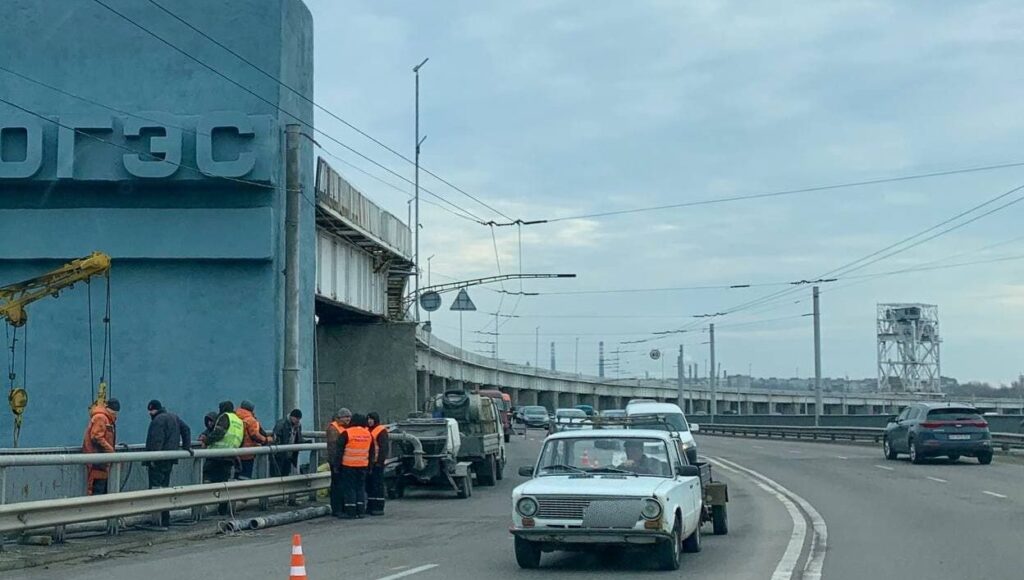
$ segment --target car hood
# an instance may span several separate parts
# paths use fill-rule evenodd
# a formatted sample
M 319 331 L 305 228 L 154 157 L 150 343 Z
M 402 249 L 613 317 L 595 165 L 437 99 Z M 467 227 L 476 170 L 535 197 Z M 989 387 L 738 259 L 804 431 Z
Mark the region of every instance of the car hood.
M 659 487 L 673 481 L 669 478 L 624 476 L 626 477 L 596 475 L 589 478 L 585 478 L 565 476 L 547 476 L 534 478 L 516 488 L 514 494 L 518 496 L 525 495 L 555 495 L 616 496 L 645 497 L 655 495 Z

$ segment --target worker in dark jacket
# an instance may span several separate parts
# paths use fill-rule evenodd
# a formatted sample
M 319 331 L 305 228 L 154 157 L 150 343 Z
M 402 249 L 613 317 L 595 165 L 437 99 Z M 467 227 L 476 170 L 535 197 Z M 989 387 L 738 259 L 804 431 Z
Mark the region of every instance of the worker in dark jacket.
M 301 409 L 293 409 L 288 416 L 281 419 L 276 423 L 273 432 L 273 440 L 278 445 L 295 445 L 303 443 L 301 422 L 302 414 Z M 271 463 L 272 474 L 276 476 L 287 476 L 298 470 L 298 452 L 287 452 L 275 454 Z
M 337 446 L 341 458 L 340 471 L 343 505 L 343 519 L 362 518 L 366 511 L 366 478 L 371 459 L 376 453 L 372 435 L 367 427 L 366 415 L 354 414 L 349 427 L 338 437 Z
M 207 448 L 210 435 L 213 430 L 218 418 L 218 412 L 210 412 L 205 415 L 204 420 L 204 431 L 199 435 L 198 440 L 202 448 Z
M 385 466 L 389 451 L 388 432 L 386 426 L 382 425 L 379 414 L 371 411 L 367 416 L 367 425 L 370 430 L 376 452 L 371 458 L 371 463 L 366 481 L 367 513 L 372 516 L 378 516 L 383 515 L 386 501 L 384 476 Z
M 352 413 L 348 408 L 341 408 L 335 415 L 332 421 L 326 428 L 326 453 L 331 475 L 330 499 L 332 515 L 339 518 L 344 517 L 343 502 L 343 491 L 341 473 L 341 454 L 339 450 L 339 440 L 351 423 Z
M 175 451 L 183 449 L 191 452 L 191 431 L 187 424 L 174 414 L 166 411 L 159 400 L 150 400 L 147 406 L 151 419 L 146 442 L 146 451 Z M 178 460 L 171 459 L 148 462 L 149 489 L 170 487 L 170 478 L 173 466 Z M 170 511 L 162 511 L 160 517 L 160 525 L 165 528 L 170 526 Z

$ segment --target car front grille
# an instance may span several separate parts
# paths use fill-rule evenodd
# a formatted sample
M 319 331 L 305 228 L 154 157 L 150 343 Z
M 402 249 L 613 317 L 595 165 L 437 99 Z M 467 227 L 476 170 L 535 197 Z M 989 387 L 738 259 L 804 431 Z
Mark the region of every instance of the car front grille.
M 600 502 L 603 507 L 623 507 L 633 512 L 639 504 L 640 498 L 596 496 L 537 496 L 538 508 L 535 518 L 542 519 L 583 520 L 592 504 Z

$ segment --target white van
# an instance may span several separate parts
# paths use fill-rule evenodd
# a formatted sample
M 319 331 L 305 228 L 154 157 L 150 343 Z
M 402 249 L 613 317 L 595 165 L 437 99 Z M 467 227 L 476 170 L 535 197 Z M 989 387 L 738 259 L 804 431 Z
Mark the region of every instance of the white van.
M 699 431 L 699 426 L 695 424 L 691 427 L 688 423 L 680 407 L 676 404 L 641 401 L 637 401 L 626 405 L 626 416 L 632 418 L 642 418 L 650 416 L 654 420 L 649 427 L 642 427 L 660 430 L 665 430 L 666 426 L 661 422 L 667 423 L 670 429 L 678 432 L 683 451 L 691 465 L 697 464 L 697 445 L 691 433 Z M 637 423 L 633 423 L 633 428 L 637 427 Z

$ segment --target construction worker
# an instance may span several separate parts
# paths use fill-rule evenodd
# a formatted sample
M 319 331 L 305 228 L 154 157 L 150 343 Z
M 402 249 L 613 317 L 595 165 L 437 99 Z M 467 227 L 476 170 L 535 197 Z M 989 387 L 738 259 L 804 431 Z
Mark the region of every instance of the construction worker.
M 366 415 L 356 414 L 352 416 L 350 425 L 338 438 L 338 449 L 341 455 L 340 474 L 342 488 L 343 512 L 344 519 L 362 518 L 366 510 L 366 478 L 371 459 L 376 453 L 373 438 L 367 426 Z
M 116 422 L 120 407 L 119 400 L 111 398 L 104 403 L 96 403 L 90 410 L 90 420 L 83 438 L 82 453 L 113 453 L 116 442 Z M 110 464 L 87 464 L 87 480 L 86 495 L 98 495 L 107 494 Z
M 244 429 L 242 447 L 246 448 L 262 446 L 273 442 L 273 435 L 267 435 L 254 414 L 254 404 L 250 401 L 244 399 L 236 413 L 243 423 Z M 255 459 L 254 455 L 240 456 L 241 469 L 239 474 L 241 479 L 251 479 L 253 475 L 253 470 Z
M 388 431 L 385 425 L 381 424 L 380 415 L 376 412 L 370 412 L 367 416 L 367 422 L 373 441 L 376 452 L 371 459 L 371 465 L 366 479 L 367 513 L 372 516 L 378 516 L 383 515 L 386 501 L 384 475 L 385 465 L 389 448 L 388 437 Z
M 188 425 L 176 415 L 167 411 L 159 400 L 154 399 L 149 402 L 147 407 L 151 420 L 147 435 L 145 451 L 175 451 L 182 449 L 191 452 L 191 431 Z M 170 487 L 170 477 L 173 466 L 178 461 L 173 459 L 148 462 L 145 464 L 148 469 L 149 489 Z M 166 528 L 170 526 L 170 511 L 163 511 L 160 515 L 160 526 Z
M 202 448 L 208 448 L 208 439 L 213 430 L 218 417 L 218 412 L 209 412 L 204 417 L 204 431 L 199 435 L 198 440 Z
M 244 426 L 242 421 L 234 411 L 234 404 L 229 401 L 220 402 L 219 409 L 220 413 L 214 423 L 213 428 L 206 438 L 206 446 L 211 449 L 236 449 L 241 447 L 244 435 Z M 235 462 L 235 458 L 229 457 L 225 458 L 206 458 L 205 480 L 209 483 L 222 483 L 230 480 Z M 227 515 L 229 511 L 228 503 L 221 503 L 218 509 L 219 515 Z
M 326 430 L 326 441 L 327 459 L 331 474 L 330 500 L 333 517 L 343 517 L 343 490 L 341 474 L 341 461 L 342 457 L 339 447 L 339 440 L 351 423 L 352 413 L 348 408 L 340 408 Z
M 274 442 L 279 445 L 294 445 L 303 443 L 301 422 L 302 414 L 301 409 L 293 409 L 288 416 L 278 421 L 275 425 L 273 432 Z M 272 474 L 276 476 L 287 476 L 298 470 L 298 451 L 288 453 L 279 453 L 274 455 L 271 465 Z

